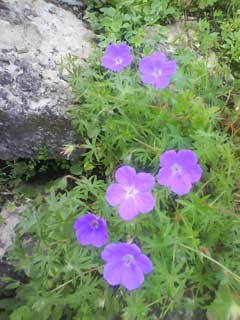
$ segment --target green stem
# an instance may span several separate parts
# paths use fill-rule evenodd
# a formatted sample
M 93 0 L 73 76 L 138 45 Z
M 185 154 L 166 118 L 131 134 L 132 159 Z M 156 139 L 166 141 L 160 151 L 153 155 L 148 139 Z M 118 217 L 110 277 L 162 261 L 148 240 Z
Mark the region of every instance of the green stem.
M 183 244 L 178 244 L 181 246 L 189 250 L 190 251 L 194 252 L 198 254 L 212 262 L 217 265 L 224 270 L 224 271 L 228 273 L 238 281 L 240 282 L 240 276 L 239 276 L 228 268 L 216 260 L 200 251 Z

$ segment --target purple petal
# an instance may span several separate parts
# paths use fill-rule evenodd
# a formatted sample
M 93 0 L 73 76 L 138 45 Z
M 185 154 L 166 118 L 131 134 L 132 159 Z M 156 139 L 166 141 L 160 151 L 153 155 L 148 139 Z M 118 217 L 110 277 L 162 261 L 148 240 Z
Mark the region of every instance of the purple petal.
M 196 164 L 194 165 L 187 167 L 189 168 L 184 167 L 184 171 L 186 171 L 188 175 L 189 175 L 191 179 L 191 183 L 195 183 L 199 181 L 202 175 L 202 167 L 201 169 L 200 165 Z
M 142 270 L 136 265 L 135 265 L 128 266 L 122 266 L 121 271 L 121 284 L 129 290 L 133 290 L 138 288 L 143 284 L 144 280 L 144 276 Z
M 154 82 L 152 83 L 154 88 L 158 90 L 163 89 L 168 86 L 169 82 L 170 82 L 170 78 L 165 76 L 162 76 L 158 78 L 155 78 Z
M 117 170 L 115 174 L 115 178 L 117 181 L 117 182 L 126 186 L 132 186 L 134 183 L 135 178 L 136 174 L 136 173 L 135 169 L 129 166 L 123 166 L 118 169 Z
M 92 245 L 96 247 L 100 247 L 104 245 L 107 241 L 108 239 L 108 235 L 106 230 L 102 229 L 97 230 L 93 230 L 90 228 L 89 228 L 82 231 L 77 231 L 76 233 L 78 242 L 82 245 L 86 246 L 88 245 Z
M 134 255 L 135 256 L 139 254 L 140 252 L 141 254 L 141 249 L 135 244 L 131 243 L 133 244 L 129 244 L 127 243 L 126 242 L 125 247 L 126 245 L 125 250 L 129 251 L 129 253 Z
M 160 169 L 159 172 L 157 176 L 157 180 L 160 185 L 166 186 L 170 186 L 172 181 L 172 172 L 171 168 L 165 167 L 164 167 Z
M 141 74 L 152 74 L 150 73 L 154 72 L 154 66 L 152 61 L 149 57 L 145 57 L 141 59 L 139 63 L 139 69 Z
M 106 200 L 111 206 L 115 206 L 120 204 L 125 198 L 126 192 L 124 188 L 121 184 L 112 184 L 107 188 L 106 195 Z
M 114 72 L 117 72 L 122 70 L 131 63 L 131 58 L 127 57 L 128 58 L 124 58 L 123 62 L 120 64 L 116 64 L 116 63 L 112 57 L 108 56 L 103 56 L 101 60 L 102 65 L 106 68 Z
M 119 44 L 118 47 L 118 51 L 119 55 L 124 56 L 130 56 L 131 54 L 131 47 L 125 44 Z
M 154 178 L 151 174 L 147 173 L 139 173 L 136 175 L 135 182 L 135 186 L 137 190 L 144 191 L 148 191 L 152 189 L 153 189 L 155 183 L 155 179 Z
M 110 44 L 112 45 L 108 45 L 105 52 L 105 55 L 110 56 L 113 58 L 130 56 L 131 54 L 131 47 L 125 44 Z
M 178 163 L 182 166 L 185 172 L 190 176 L 191 180 L 192 183 L 197 182 L 200 180 L 202 173 L 202 168 L 197 163 L 198 160 L 196 155 L 192 150 L 188 150 L 182 149 L 184 150 L 180 150 L 177 155 L 177 159 Z
M 88 213 L 76 219 L 75 223 L 74 224 L 74 229 L 77 230 L 80 228 L 87 226 L 89 226 L 90 222 L 97 217 L 91 213 Z
M 90 235 L 92 231 L 90 227 L 87 227 L 83 230 L 76 231 L 76 234 L 78 242 L 82 245 L 87 246 L 85 245 L 90 245 L 91 243 L 89 239 L 89 233 Z
M 119 65 L 123 68 L 122 69 L 128 66 L 132 63 L 133 59 L 134 58 L 130 55 L 128 56 L 123 57 L 123 60 L 121 65 Z
M 121 71 L 128 65 L 120 64 L 118 65 L 116 64 L 113 71 L 113 68 L 112 71 L 117 72 Z
M 104 67 L 113 71 L 118 71 L 115 69 L 119 67 L 119 66 L 118 64 L 117 66 L 114 60 L 111 56 L 106 56 L 106 55 L 101 58 L 101 63 Z
M 90 235 L 89 236 L 89 240 L 90 244 L 98 248 L 103 246 L 104 245 L 105 245 L 108 240 L 108 235 L 105 229 L 101 228 L 96 231 L 92 231 Z
M 110 56 L 114 57 L 113 58 L 118 56 L 119 54 L 118 45 L 114 44 L 110 44 L 112 45 L 108 45 L 105 52 L 105 55 Z
M 166 59 L 166 55 L 162 52 L 154 52 L 151 56 L 150 55 L 151 59 L 159 61 L 165 61 Z
M 175 61 L 168 61 L 164 63 L 163 70 L 163 75 L 166 76 L 170 77 L 175 74 L 177 67 L 177 65 Z
M 160 71 L 162 72 L 163 70 L 163 66 L 164 68 L 165 62 L 162 60 L 153 60 L 154 67 L 154 71 Z
M 121 271 L 119 267 L 119 264 L 115 263 L 107 263 L 104 267 L 103 277 L 109 284 L 114 286 L 115 285 L 119 285 L 121 282 Z
M 181 196 L 188 193 L 191 189 L 191 186 L 192 188 L 191 182 L 188 176 L 183 174 L 176 174 L 172 180 L 170 187 L 172 191 L 176 193 L 177 195 Z
M 121 244 L 110 244 L 106 246 L 101 255 L 101 257 L 105 262 L 109 262 L 120 261 L 125 253 L 125 251 Z
M 75 233 L 77 237 L 77 239 L 80 243 L 79 238 L 80 240 L 80 235 L 86 232 L 90 232 L 91 231 L 89 225 L 90 224 L 84 224 L 80 226 L 77 227 L 79 228 L 75 228 Z
M 176 163 L 177 161 L 177 154 L 175 150 L 169 150 L 165 152 L 160 156 L 160 166 L 165 166 L 169 167 Z
M 145 84 L 150 84 L 154 82 L 155 78 L 151 73 L 141 73 L 141 81 Z
M 135 200 L 137 204 L 137 207 L 139 211 L 139 212 L 143 213 L 147 213 L 151 211 L 152 211 L 155 206 L 155 200 L 153 196 L 150 192 L 140 192 L 136 195 Z
M 177 162 L 182 165 L 192 165 L 197 163 L 198 161 L 196 154 L 191 150 L 183 149 L 179 151 L 177 155 Z
M 124 255 L 127 254 L 131 254 L 137 257 L 141 251 L 139 247 L 135 244 L 121 243 L 116 243 L 118 244 L 113 243 L 106 246 L 101 255 L 101 257 L 104 261 L 109 262 L 114 262 L 121 261 Z
M 145 255 L 141 254 L 137 257 L 136 261 L 137 259 L 137 264 L 140 268 L 144 274 L 146 274 L 152 272 L 153 268 L 152 261 Z
M 135 198 L 131 197 L 122 202 L 120 206 L 118 211 L 120 216 L 122 219 L 127 221 L 131 220 L 139 214 L 140 214 L 137 203 L 136 204 Z

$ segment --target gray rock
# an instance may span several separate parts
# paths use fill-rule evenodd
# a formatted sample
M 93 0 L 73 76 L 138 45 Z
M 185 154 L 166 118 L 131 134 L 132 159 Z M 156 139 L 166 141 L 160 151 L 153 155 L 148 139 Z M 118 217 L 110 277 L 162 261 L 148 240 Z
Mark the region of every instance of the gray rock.
M 88 57 L 91 51 L 91 42 L 94 36 L 75 15 L 68 11 L 44 0 L 4 0 L 0 10 L 0 136 L 0 159 L 9 160 L 20 158 L 26 158 L 37 157 L 41 150 L 47 150 L 49 158 L 57 158 L 63 145 L 75 144 L 78 140 L 71 126 L 71 120 L 67 112 L 68 107 L 72 102 L 73 98 L 66 81 L 67 75 L 62 76 L 59 70 L 62 60 L 69 54 L 77 56 L 83 62 Z
M 0 213 L 0 217 L 2 221 L 3 220 L 0 226 L 0 261 L 4 255 L 6 251 L 11 245 L 15 237 L 15 233 L 14 229 L 15 227 L 19 222 L 19 215 L 18 215 L 23 209 L 24 208 L 20 208 L 16 209 L 16 212 L 10 212 L 5 208 L 3 208 Z
M 69 10 L 80 19 L 83 18 L 84 12 L 84 7 L 85 7 L 82 1 L 78 0 L 44 0 L 50 2 L 67 10 Z M 53 11 L 52 13 L 54 13 Z M 52 9 L 51 10 L 52 12 Z

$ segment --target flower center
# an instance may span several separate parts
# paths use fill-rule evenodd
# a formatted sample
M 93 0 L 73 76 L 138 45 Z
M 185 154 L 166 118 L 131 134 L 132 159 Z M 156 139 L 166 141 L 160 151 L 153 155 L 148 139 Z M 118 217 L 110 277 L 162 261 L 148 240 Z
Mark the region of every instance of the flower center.
M 182 167 L 180 165 L 176 164 L 174 164 L 171 168 L 173 174 L 175 175 L 176 174 L 180 174 L 182 171 Z
M 130 265 L 135 263 L 135 259 L 133 255 L 129 254 L 126 254 L 125 256 L 124 254 L 123 261 L 126 266 L 130 266 Z
M 157 70 L 156 70 L 151 74 L 156 78 L 157 78 L 161 77 L 162 73 L 163 72 L 159 69 Z
M 128 198 L 135 197 L 138 192 L 137 188 L 136 190 L 135 187 L 127 187 L 126 190 L 126 198 Z
M 116 58 L 114 59 L 116 60 L 114 60 L 117 65 L 118 65 L 122 64 L 122 60 L 123 62 L 122 58 L 118 57 Z
M 97 229 L 99 228 L 99 221 L 95 219 L 91 221 L 90 224 L 91 228 L 96 230 Z

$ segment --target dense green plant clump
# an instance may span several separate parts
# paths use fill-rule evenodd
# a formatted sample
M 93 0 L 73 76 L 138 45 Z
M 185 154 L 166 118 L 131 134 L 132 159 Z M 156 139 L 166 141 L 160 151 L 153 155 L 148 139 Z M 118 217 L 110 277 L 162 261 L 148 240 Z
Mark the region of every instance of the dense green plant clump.
M 101 41 L 101 46 L 114 41 L 127 40 L 132 44 L 135 60 L 131 66 L 118 73 L 108 71 L 101 66 L 102 49 L 96 50 L 85 66 L 80 66 L 75 58 L 69 57 L 67 68 L 70 75 L 70 85 L 75 96 L 75 102 L 70 111 L 73 117 L 73 125 L 84 140 L 79 146 L 66 146 L 65 152 L 70 154 L 74 148 L 79 148 L 82 154 L 79 160 L 71 163 L 68 174 L 43 186 L 40 190 L 25 191 L 26 209 L 17 228 L 17 238 L 7 258 L 28 276 L 28 282 L 24 284 L 19 281 L 5 278 L 5 291 L 16 289 L 15 297 L 6 297 L 0 301 L 0 318 L 14 320 L 103 319 L 146 320 L 163 319 L 170 311 L 186 309 L 185 319 L 191 319 L 196 310 L 208 311 L 208 320 L 239 319 L 240 315 L 239 212 L 240 193 L 239 134 L 237 126 L 239 122 L 239 82 L 232 76 L 229 66 L 233 60 L 237 62 L 237 54 L 228 52 L 229 56 L 219 52 L 220 59 L 211 70 L 208 65 L 210 48 L 215 47 L 215 35 L 209 24 L 201 20 L 197 28 L 198 50 L 180 47 L 175 50 L 172 58 L 177 61 L 178 69 L 169 86 L 162 90 L 156 90 L 148 85 L 142 86 L 138 69 L 138 60 L 158 49 L 156 40 L 143 42 L 138 39 L 142 27 L 179 19 L 184 10 L 177 1 L 136 1 L 89 1 L 88 14 L 96 28 L 103 28 L 104 32 Z M 122 221 L 115 208 L 110 207 L 106 201 L 106 190 L 113 180 L 114 172 L 123 164 L 135 167 L 137 171 L 151 172 L 155 177 L 159 169 L 159 156 L 169 149 L 188 149 L 194 151 L 203 170 L 202 178 L 186 196 L 178 197 L 167 188 L 156 185 L 153 191 L 157 206 L 148 214 L 139 216 L 128 222 Z M 89 211 L 107 220 L 109 243 L 125 242 L 138 244 L 146 255 L 151 258 L 154 267 L 141 288 L 128 292 L 121 286 L 110 287 L 102 278 L 103 268 L 99 248 L 79 246 L 73 228 L 75 220 Z M 197 1 L 202 10 L 217 4 L 221 9 L 222 1 Z M 228 27 L 227 22 L 222 22 L 222 34 Z M 95 11 L 97 7 L 102 14 L 100 21 Z M 209 38 L 205 38 L 203 30 L 207 30 Z M 129 18 L 126 9 L 130 9 Z
M 196 25 L 189 28 L 199 29 L 200 36 L 198 40 L 200 43 L 200 50 L 202 45 L 207 49 L 214 46 L 219 54 L 219 58 L 226 63 L 231 65 L 233 70 L 239 78 L 239 60 L 240 54 L 239 37 L 239 28 L 240 2 L 237 0 L 232 0 L 227 2 L 223 0 L 196 0 L 192 1 L 172 0 L 127 0 L 123 1 L 107 0 L 86 0 L 87 9 L 84 17 L 90 22 L 91 26 L 96 33 L 101 47 L 105 47 L 108 43 L 113 43 L 122 39 L 137 48 L 142 46 L 146 41 L 146 28 L 152 26 L 158 28 L 161 34 L 165 25 L 181 21 L 184 15 L 184 23 L 193 20 L 197 20 Z M 203 31 L 203 24 L 205 27 Z

